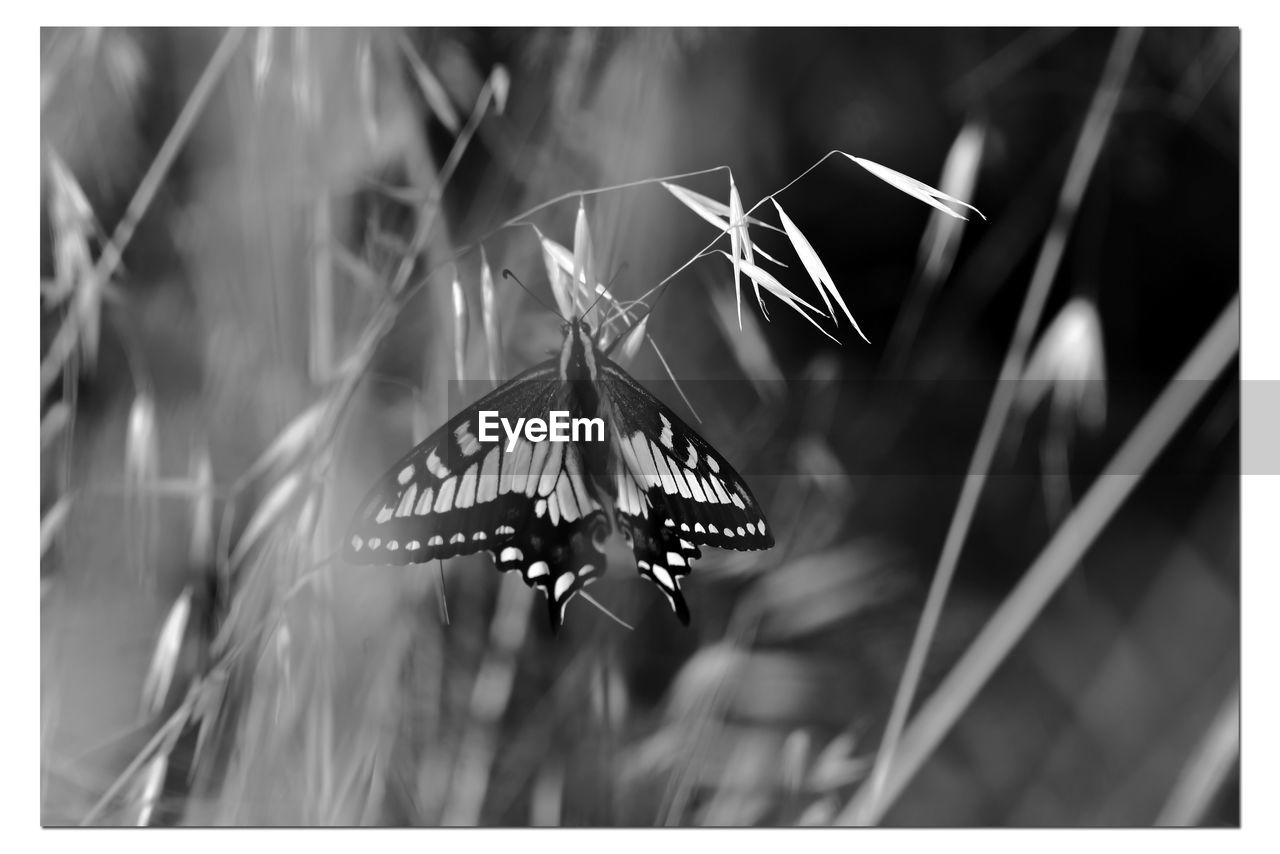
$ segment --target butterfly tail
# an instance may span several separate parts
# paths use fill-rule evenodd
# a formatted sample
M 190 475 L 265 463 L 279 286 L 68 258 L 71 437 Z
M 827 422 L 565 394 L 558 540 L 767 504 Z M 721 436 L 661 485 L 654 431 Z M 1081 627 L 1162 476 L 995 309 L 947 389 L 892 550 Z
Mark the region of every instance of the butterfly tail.
M 697 545 L 681 537 L 673 521 L 661 506 L 648 505 L 643 514 L 633 514 L 620 509 L 616 510 L 618 525 L 633 552 L 638 570 L 642 577 L 651 582 L 667 599 L 673 611 L 683 625 L 690 625 L 690 614 L 680 588 L 681 580 L 689 574 L 691 561 L 700 557 L 701 553 Z

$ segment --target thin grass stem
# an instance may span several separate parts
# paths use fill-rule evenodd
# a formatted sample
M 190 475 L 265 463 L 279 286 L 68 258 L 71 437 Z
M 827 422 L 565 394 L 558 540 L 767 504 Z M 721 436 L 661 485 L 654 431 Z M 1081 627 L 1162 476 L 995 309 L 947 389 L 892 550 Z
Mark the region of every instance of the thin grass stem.
M 913 777 L 1070 574 L 1101 531 L 1108 524 L 1211 387 L 1213 381 L 1227 368 L 1239 349 L 1239 296 L 1225 309 L 1080 501 L 946 677 L 906 729 L 878 789 L 864 784 L 840 815 L 837 824 L 874 824 L 881 820 Z
M 869 781 L 865 784 L 867 813 L 860 822 L 884 811 L 877 803 L 879 792 L 884 788 L 923 668 L 958 561 L 1014 398 L 1018 378 L 1022 375 L 1027 354 L 1060 264 L 1079 207 L 1107 134 L 1142 31 L 1124 28 L 1118 32 L 1081 131 L 1059 197 L 1055 218 L 1042 247 L 967 473 L 922 612 Z
M 1198 825 L 1203 819 L 1214 797 L 1219 791 L 1240 754 L 1240 695 L 1238 683 L 1224 701 L 1195 750 L 1180 773 L 1178 781 L 1155 822 L 1159 827 L 1186 827 Z
M 134 194 L 98 261 L 93 274 L 98 283 L 105 283 L 115 272 L 122 259 L 123 252 L 190 134 L 217 84 L 225 72 L 244 34 L 243 28 L 229 28 L 213 54 Z

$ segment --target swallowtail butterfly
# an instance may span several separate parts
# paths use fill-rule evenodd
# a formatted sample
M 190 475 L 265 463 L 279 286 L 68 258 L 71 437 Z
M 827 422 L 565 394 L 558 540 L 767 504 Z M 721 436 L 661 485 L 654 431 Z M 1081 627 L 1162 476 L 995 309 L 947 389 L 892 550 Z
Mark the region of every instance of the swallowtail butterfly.
M 576 318 L 564 327 L 565 337 L 559 355 L 522 373 L 458 414 L 389 469 L 359 505 L 342 549 L 348 563 L 406 565 L 488 550 L 500 571 L 519 571 L 525 583 L 545 594 L 552 631 L 558 631 L 568 601 L 606 570 L 605 542 L 613 529 L 604 502 L 612 505 L 614 522 L 633 553 L 639 574 L 660 589 L 683 624 L 689 624 L 689 612 L 679 587 L 703 545 L 736 550 L 764 550 L 775 544 L 762 512 L 745 482 L 719 453 L 606 355 L 586 322 Z M 502 429 L 496 443 L 479 441 L 479 412 L 488 410 L 516 424 L 516 418 L 547 418 L 551 410 L 568 411 L 573 418 L 601 418 L 605 425 L 605 441 L 531 442 L 522 434 L 510 451 Z

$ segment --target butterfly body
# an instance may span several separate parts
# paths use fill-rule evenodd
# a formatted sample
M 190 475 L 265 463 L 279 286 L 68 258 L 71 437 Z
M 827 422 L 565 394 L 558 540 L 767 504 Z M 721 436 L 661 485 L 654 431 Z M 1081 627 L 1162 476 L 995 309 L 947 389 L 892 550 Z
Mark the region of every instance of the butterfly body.
M 409 564 L 489 550 L 499 570 L 520 572 L 524 581 L 546 595 L 551 628 L 558 631 L 568 601 L 605 572 L 605 543 L 615 525 L 632 550 L 639 573 L 661 590 L 682 623 L 690 617 L 679 585 L 704 545 L 743 550 L 768 549 L 774 542 L 762 512 L 743 480 L 715 450 L 614 362 L 593 339 L 590 325 L 576 318 L 565 327 L 565 340 L 558 355 L 514 378 L 461 412 L 396 463 L 371 489 L 359 506 L 343 546 L 345 560 L 357 564 Z M 575 419 L 602 419 L 605 434 L 597 441 L 538 441 L 485 437 L 480 413 L 489 411 L 509 420 L 545 418 L 553 411 L 567 412 Z

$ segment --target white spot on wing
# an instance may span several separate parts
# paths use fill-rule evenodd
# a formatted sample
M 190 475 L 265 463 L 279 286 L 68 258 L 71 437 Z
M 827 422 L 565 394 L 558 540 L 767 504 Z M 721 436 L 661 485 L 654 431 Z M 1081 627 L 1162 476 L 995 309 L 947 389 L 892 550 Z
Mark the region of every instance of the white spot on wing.
M 514 460 L 509 465 L 504 465 L 500 481 L 499 493 L 504 494 L 508 492 L 523 493 L 526 485 L 533 452 L 533 445 L 526 440 L 519 440 L 513 455 Z
M 400 485 L 408 484 L 413 479 L 415 472 L 415 466 L 411 463 L 399 472 L 397 479 Z
M 687 564 L 683 556 L 675 552 L 667 552 L 667 561 L 672 566 L 685 566 Z
M 470 507 L 474 503 L 477 481 L 478 464 L 472 464 L 459 479 L 454 505 L 456 508 L 463 509 Z
M 413 510 L 413 506 L 417 497 L 417 483 L 410 483 L 402 495 L 398 506 L 395 513 L 396 517 L 404 517 L 410 515 Z
M 547 442 L 551 447 L 542 470 L 537 490 L 539 495 L 548 496 L 555 489 L 557 481 L 560 475 L 565 443 L 557 442 Z
M 557 600 L 561 599 L 568 591 L 572 587 L 574 578 L 571 573 L 566 573 L 559 576 L 556 580 L 554 593 Z
M 364 542 L 362 538 L 358 535 L 352 536 L 351 544 L 354 551 L 359 551 L 363 548 Z
M 705 458 L 707 463 L 707 465 L 711 472 L 719 474 L 720 469 L 719 465 L 713 455 L 708 454 Z
M 470 420 L 464 422 L 453 432 L 458 442 L 460 451 L 465 457 L 469 457 L 475 454 L 480 448 L 480 444 L 477 438 L 471 431 Z
M 368 545 L 370 549 L 376 549 L 380 547 L 381 543 L 381 539 L 377 537 L 369 538 Z
M 524 491 L 527 496 L 532 497 L 537 493 L 543 468 L 551 445 L 558 444 L 545 441 L 534 444 L 529 470 L 528 478 L 525 484 Z
M 397 551 L 399 548 L 399 544 L 397 540 L 391 539 L 386 544 L 386 549 L 389 551 Z
M 443 465 L 434 448 L 428 456 L 426 463 L 426 467 L 429 473 L 437 478 L 442 480 L 448 478 L 451 473 L 449 469 Z
M 434 495 L 434 491 L 432 487 L 428 487 L 419 499 L 414 509 L 415 515 L 425 515 L 431 511 Z
M 463 534 L 459 532 L 452 535 L 449 541 L 451 545 L 452 544 L 456 544 L 464 542 L 465 538 Z
M 703 503 L 707 503 L 707 497 L 700 483 L 700 479 L 696 473 L 691 471 L 687 476 L 687 480 L 692 491 L 694 499 Z
M 662 586 L 671 589 L 674 584 L 669 574 L 665 568 L 659 565 L 654 565 L 652 569 L 652 573 Z
M 504 563 L 523 560 L 523 552 L 518 547 L 506 547 L 501 553 L 500 561 Z
M 410 540 L 406 545 L 406 550 L 413 551 L 419 550 L 421 547 L 420 541 L 416 540 Z
M 443 545 L 444 543 L 442 536 L 438 535 L 433 535 L 428 542 L 428 546 L 432 546 L 431 547 Z
M 544 561 L 537 561 L 529 566 L 526 572 L 527 577 L 531 579 L 541 577 L 549 574 L 549 565 Z
M 662 431 L 660 438 L 662 445 L 669 449 L 673 449 L 673 436 L 672 427 L 670 422 L 665 415 L 659 412 L 659 417 L 662 424 Z
M 451 509 L 457 482 L 456 478 L 449 478 L 440 485 L 439 493 L 433 508 L 435 513 L 442 513 Z
M 492 448 L 486 456 L 482 465 L 476 495 L 477 504 L 490 501 L 497 496 L 499 483 L 498 468 L 498 458 L 499 452 L 497 448 Z
M 582 515 L 569 476 L 564 476 L 559 481 L 556 488 L 555 496 L 558 500 L 561 515 L 568 521 L 574 521 Z
M 637 432 L 631 436 L 629 441 L 637 466 L 635 473 L 638 476 L 643 477 L 648 486 L 659 486 L 662 482 L 658 474 L 657 467 L 649 450 L 649 444 L 643 433 Z
M 394 510 L 391 506 L 387 505 L 381 508 L 375 518 L 375 522 L 378 524 L 382 524 L 388 521 L 392 517 Z
M 690 469 L 695 469 L 697 464 L 698 457 L 697 452 L 691 441 L 688 448 L 689 454 L 684 463 L 685 466 Z

